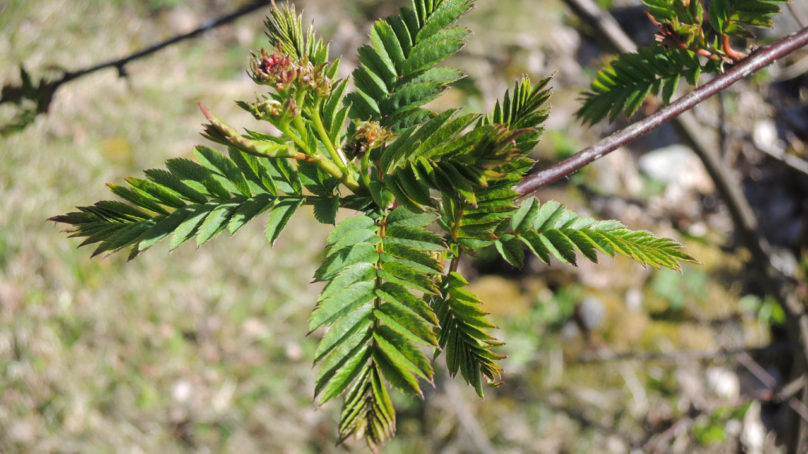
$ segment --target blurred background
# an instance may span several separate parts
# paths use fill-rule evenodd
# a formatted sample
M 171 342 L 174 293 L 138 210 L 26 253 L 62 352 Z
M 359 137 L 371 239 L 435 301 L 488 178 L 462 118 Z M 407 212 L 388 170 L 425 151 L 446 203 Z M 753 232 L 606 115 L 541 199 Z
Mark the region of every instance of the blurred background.
M 254 121 L 232 101 L 253 99 L 255 88 L 245 71 L 249 49 L 265 47 L 263 10 L 126 66 L 126 78 L 110 68 L 60 86 L 47 113 L 20 128 L 3 128 L 0 152 L 0 453 L 361 452 L 367 448 L 353 440 L 335 447 L 339 404 L 313 405 L 314 373 L 311 363 L 318 334 L 305 337 L 307 320 L 320 286 L 310 285 L 328 230 L 303 209 L 270 250 L 258 221 L 231 238 L 221 236 L 198 249 L 188 244 L 169 254 L 165 243 L 127 264 L 125 254 L 92 259 L 47 218 L 111 196 L 104 185 L 161 165 L 167 158 L 190 156 L 204 121 L 195 104 L 200 101 L 234 125 L 247 127 Z M 486 251 L 461 267 L 498 325 L 497 336 L 505 342 L 504 385 L 487 390 L 484 401 L 442 373 L 423 401 L 394 396 L 399 413 L 398 436 L 382 449 L 390 453 L 778 452 L 794 403 L 776 392 L 786 383 L 795 353 L 783 333 L 784 309 L 764 294 L 708 173 L 672 127 L 665 127 L 537 194 L 540 200 L 555 199 L 582 213 L 679 239 L 701 263 L 677 272 L 644 269 L 621 257 L 576 267 L 532 261 L 518 271 Z M 573 118 L 579 96 L 611 53 L 601 36 L 572 13 L 561 0 L 479 1 L 462 23 L 474 31 L 462 53 L 450 63 L 470 75 L 432 104 L 436 110 L 460 105 L 484 113 L 523 72 L 535 79 L 554 76 L 551 115 L 536 156 L 542 166 L 574 153 L 628 121 L 585 127 Z M 804 275 L 808 228 L 808 177 L 803 166 L 808 158 L 808 52 L 803 50 L 694 109 L 700 124 L 744 182 L 744 188 L 781 265 Z M 234 10 L 240 2 L 217 0 L 0 0 L 0 84 L 20 84 L 20 64 L 37 80 L 124 56 Z M 394 14 L 403 0 L 302 0 L 294 2 L 332 45 L 332 56 L 344 55 L 341 77 L 349 75 L 372 20 Z M 640 44 L 652 42 L 654 29 L 636 0 L 603 1 Z M 785 10 L 763 43 L 799 29 L 795 17 Z M 0 104 L 0 125 L 15 124 L 20 106 Z

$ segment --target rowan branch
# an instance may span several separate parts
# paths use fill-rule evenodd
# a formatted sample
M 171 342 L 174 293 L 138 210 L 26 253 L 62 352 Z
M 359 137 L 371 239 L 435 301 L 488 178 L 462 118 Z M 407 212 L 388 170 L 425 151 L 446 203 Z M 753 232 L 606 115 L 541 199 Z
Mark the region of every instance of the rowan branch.
M 532 193 L 546 185 L 568 176 L 618 148 L 657 128 L 738 81 L 771 64 L 775 61 L 808 44 L 808 26 L 795 33 L 759 49 L 724 73 L 653 114 L 605 138 L 593 145 L 560 162 L 527 177 L 514 186 L 514 190 L 524 196 Z

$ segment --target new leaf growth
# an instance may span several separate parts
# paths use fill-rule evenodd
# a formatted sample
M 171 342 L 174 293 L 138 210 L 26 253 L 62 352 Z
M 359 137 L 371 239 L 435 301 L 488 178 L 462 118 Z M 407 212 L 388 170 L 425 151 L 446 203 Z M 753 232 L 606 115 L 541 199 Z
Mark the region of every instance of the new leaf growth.
M 502 380 L 497 341 L 490 332 L 495 326 L 456 269 L 460 256 L 491 246 L 516 267 L 522 264 L 526 249 L 546 262 L 552 258 L 574 264 L 580 256 L 597 262 L 599 251 L 609 256 L 624 255 L 644 265 L 679 269 L 681 262 L 693 261 L 674 241 L 631 230 L 618 223 L 579 217 L 553 201 L 542 204 L 532 199 L 518 205 L 519 194 L 512 188 L 534 164 L 528 156 L 539 140 L 547 115 L 548 79 L 533 84 L 526 76 L 516 83 L 487 116 L 453 110 L 434 112 L 423 106 L 464 75 L 457 70 L 437 66 L 460 49 L 469 31 L 454 24 L 471 6 L 471 0 L 414 0 L 411 8 L 402 8 L 397 16 L 374 23 L 369 44 L 359 49 L 359 65 L 353 73 L 354 91 L 347 93 L 347 81 L 336 79 L 339 60 L 328 60 L 328 46 L 310 29 L 304 35 L 301 18 L 291 6 L 271 9 L 267 24 L 270 47 L 251 54 L 250 75 L 264 89 L 255 102 L 237 104 L 271 126 L 279 133 L 236 130 L 205 108 L 205 137 L 226 147 L 224 153 L 202 146 L 196 148 L 196 160 L 170 159 L 164 169 L 147 170 L 144 178 L 127 178 L 127 186 L 109 185 L 123 201 L 103 201 L 51 219 L 72 226 L 71 236 L 84 239 L 81 245 L 97 244 L 94 255 L 128 248 L 130 259 L 167 237 L 172 249 L 193 238 L 201 245 L 227 229 L 231 234 L 267 211 L 266 237 L 274 243 L 292 215 L 304 205 L 312 206 L 317 220 L 332 225 L 340 208 L 359 212 L 336 225 L 325 246 L 325 258 L 314 276 L 326 284 L 310 317 L 309 331 L 327 328 L 313 359 L 320 367 L 314 392 L 320 404 L 343 395 L 338 437 L 361 436 L 374 451 L 395 432 L 396 421 L 388 388 L 421 397 L 423 384 L 434 382 L 433 358 L 442 355 L 452 376 L 459 373 L 482 397 L 484 381 L 495 385 Z

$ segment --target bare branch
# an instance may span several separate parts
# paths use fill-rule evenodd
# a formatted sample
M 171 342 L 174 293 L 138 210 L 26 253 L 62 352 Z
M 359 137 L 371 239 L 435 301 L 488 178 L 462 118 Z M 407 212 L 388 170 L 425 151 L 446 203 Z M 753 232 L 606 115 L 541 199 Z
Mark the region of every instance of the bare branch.
M 755 354 L 771 354 L 791 351 L 795 348 L 794 344 L 785 342 L 772 344 L 764 347 L 747 347 L 720 349 L 713 351 L 684 351 L 662 352 L 636 352 L 614 353 L 585 353 L 578 356 L 574 361 L 583 363 L 596 362 L 635 361 L 671 361 L 676 362 L 690 360 L 709 360 L 725 358 L 731 356 Z
M 548 184 L 568 176 L 618 148 L 655 129 L 736 82 L 769 65 L 775 61 L 808 44 L 808 26 L 799 31 L 765 47 L 761 48 L 723 74 L 691 92 L 653 114 L 605 138 L 599 142 L 552 166 L 527 177 L 513 188 L 522 195 L 527 195 Z
M 175 36 L 124 57 L 97 64 L 90 67 L 72 71 L 67 71 L 59 78 L 52 81 L 41 81 L 48 96 L 43 105 L 38 107 L 37 113 L 44 113 L 48 111 L 49 105 L 56 90 L 62 85 L 76 79 L 98 71 L 110 68 L 116 68 L 120 76 L 127 76 L 125 66 L 132 61 L 148 56 L 172 45 L 198 36 L 208 31 L 226 24 L 267 6 L 267 2 L 263 0 L 257 0 L 221 17 L 209 20 L 197 28 L 189 32 Z M 0 99 L 0 104 L 6 102 L 15 102 L 15 98 L 10 96 L 18 87 L 9 86 L 4 88 L 3 95 Z

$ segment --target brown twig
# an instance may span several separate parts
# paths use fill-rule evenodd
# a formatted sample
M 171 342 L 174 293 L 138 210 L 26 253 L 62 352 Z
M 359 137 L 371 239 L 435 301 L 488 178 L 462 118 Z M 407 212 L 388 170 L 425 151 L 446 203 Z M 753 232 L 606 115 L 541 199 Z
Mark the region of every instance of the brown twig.
M 803 375 L 784 386 L 778 392 L 779 383 L 774 377 L 747 354 L 738 355 L 738 362 L 745 368 L 764 385 L 768 388 L 765 396 L 757 396 L 763 400 L 776 400 L 787 403 L 790 408 L 806 422 L 808 422 L 808 407 L 801 401 L 793 396 L 805 387 L 805 376 Z
M 592 407 L 583 404 L 580 402 L 562 403 L 562 401 L 573 400 L 564 390 L 558 390 L 549 396 L 545 395 L 536 398 L 536 401 L 546 406 L 552 411 L 558 413 L 563 413 L 565 416 L 581 425 L 583 429 L 591 429 L 607 436 L 615 437 L 624 441 L 633 450 L 641 448 L 641 441 L 631 434 L 621 431 L 619 427 L 615 427 L 614 425 L 604 424 L 588 414 L 585 410 Z
M 256 0 L 226 15 L 207 21 L 197 28 L 189 32 L 178 35 L 124 57 L 104 62 L 85 68 L 73 71 L 65 71 L 61 77 L 51 81 L 41 81 L 48 94 L 44 105 L 38 108 L 38 113 L 46 113 L 56 90 L 62 85 L 79 78 L 104 69 L 115 68 L 121 77 L 127 76 L 126 65 L 131 62 L 150 55 L 179 42 L 194 38 L 208 31 L 226 24 L 267 6 L 267 2 L 263 0 Z M 4 96 L 0 99 L 0 103 L 15 101 L 11 98 Z M 11 93 L 15 87 L 11 87 L 7 90 Z
M 801 27 L 808 27 L 808 21 L 805 20 L 796 8 L 792 2 L 788 2 L 788 7 L 792 15 L 797 22 L 800 26 Z
M 664 453 L 670 446 L 670 441 L 682 430 L 686 430 L 686 427 L 693 423 L 693 418 L 688 415 L 678 419 L 662 432 L 651 437 L 642 447 L 644 451 L 654 453 Z
M 473 411 L 471 411 L 462 395 L 460 390 L 454 380 L 448 379 L 444 384 L 446 395 L 450 402 L 460 425 L 463 430 L 467 435 L 469 440 L 479 453 L 484 454 L 493 454 L 497 452 L 487 437 L 481 424 L 476 418 Z M 447 377 L 449 374 L 448 369 L 445 367 L 443 371 Z
M 536 191 L 546 185 L 568 176 L 607 154 L 670 121 L 710 97 L 738 81 L 771 64 L 778 59 L 808 44 L 808 27 L 758 50 L 729 70 L 653 114 L 609 136 L 595 144 L 556 164 L 524 179 L 513 188 L 523 196 Z
M 670 361 L 674 362 L 690 360 L 697 360 L 701 361 L 738 355 L 761 354 L 772 354 L 794 350 L 794 345 L 790 343 L 777 343 L 763 347 L 751 347 L 729 348 L 712 351 L 684 351 L 662 352 L 636 352 L 614 353 L 585 353 L 578 356 L 574 361 L 582 363 L 603 362 L 632 361 Z
M 783 150 L 777 151 L 765 147 L 763 148 L 758 147 L 757 149 L 774 159 L 779 161 L 791 168 L 804 174 L 808 175 L 808 161 L 802 159 L 796 156 L 789 154 Z

